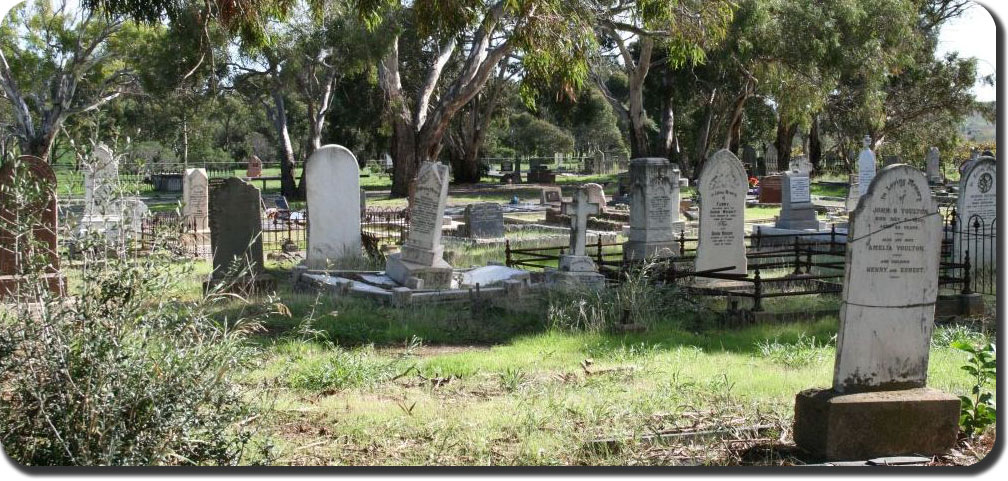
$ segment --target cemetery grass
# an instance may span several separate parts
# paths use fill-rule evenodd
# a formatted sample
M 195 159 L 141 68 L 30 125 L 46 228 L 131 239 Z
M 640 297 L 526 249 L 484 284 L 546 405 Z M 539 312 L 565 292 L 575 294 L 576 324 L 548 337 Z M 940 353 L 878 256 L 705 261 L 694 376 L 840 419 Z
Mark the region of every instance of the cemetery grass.
M 254 339 L 258 362 L 241 376 L 241 383 L 261 395 L 257 434 L 248 462 L 303 465 L 539 465 L 800 464 L 807 461 L 790 446 L 790 429 L 794 395 L 805 388 L 829 386 L 832 374 L 837 317 L 831 314 L 800 322 L 733 329 L 716 328 L 711 305 L 662 313 L 645 333 L 619 334 L 605 330 L 571 330 L 553 326 L 544 310 L 512 313 L 494 309 L 474 315 L 467 305 L 423 306 L 403 311 L 357 299 L 339 301 L 291 291 L 281 282 L 279 297 L 291 314 L 266 318 L 266 330 Z M 971 382 L 960 369 L 966 355 L 948 346 L 956 338 L 980 342 L 984 337 L 969 327 L 937 328 L 931 356 L 929 385 L 956 394 L 968 393 Z M 608 437 L 627 438 L 665 430 L 721 430 L 765 425 L 756 440 L 701 440 L 653 446 L 630 440 L 599 449 L 591 440 Z M 837 305 L 835 299 L 808 297 L 777 308 L 811 309 Z M 231 318 L 252 307 L 237 303 L 218 315 Z M 198 281 L 185 286 L 198 294 Z

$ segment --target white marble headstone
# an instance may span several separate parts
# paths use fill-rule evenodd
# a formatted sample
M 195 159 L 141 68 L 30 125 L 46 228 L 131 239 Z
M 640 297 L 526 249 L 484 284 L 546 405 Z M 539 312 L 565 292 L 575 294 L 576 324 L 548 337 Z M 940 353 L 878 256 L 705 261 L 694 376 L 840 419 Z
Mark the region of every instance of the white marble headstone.
M 99 143 L 94 150 L 91 161 L 84 165 L 85 203 L 85 216 L 114 216 L 118 213 L 113 205 L 117 195 L 119 178 L 118 163 L 110 149 L 105 144 Z
M 729 267 L 733 269 L 719 272 L 746 274 L 747 270 L 747 262 L 745 253 L 744 224 L 745 200 L 748 187 L 748 180 L 743 165 L 735 155 L 726 149 L 721 149 L 705 162 L 701 172 L 698 185 L 700 200 L 699 238 L 695 268 L 699 271 Z
M 858 177 L 859 195 L 862 196 L 866 193 L 872 180 L 875 176 L 876 172 L 876 157 L 869 147 L 870 145 L 870 137 L 866 136 L 864 140 L 864 148 L 860 153 L 858 159 Z
M 415 191 L 410 212 L 410 229 L 408 238 L 402 250 L 402 259 L 407 262 L 429 266 L 443 260 L 444 247 L 441 242 L 444 211 L 446 203 L 449 180 L 448 166 L 440 163 L 432 162 L 424 162 L 417 173 Z
M 928 359 L 938 285 L 938 266 L 941 241 L 941 221 L 924 173 L 907 165 L 894 165 L 881 170 L 860 200 L 855 211 L 851 213 L 833 387 L 840 392 L 900 389 L 922 387 L 926 384 Z
M 997 167 L 995 159 L 991 157 L 981 157 L 968 164 L 960 180 L 956 211 L 958 216 L 956 229 L 963 234 L 955 236 L 956 245 L 953 251 L 962 258 L 966 250 L 970 250 L 970 259 L 973 269 L 985 268 L 995 264 L 997 243 L 996 238 L 997 198 Z
M 361 256 L 359 166 L 353 153 L 341 145 L 325 145 L 314 152 L 305 164 L 307 171 L 305 175 L 309 221 L 308 228 L 308 246 L 305 265 L 313 269 L 324 268 L 339 258 Z

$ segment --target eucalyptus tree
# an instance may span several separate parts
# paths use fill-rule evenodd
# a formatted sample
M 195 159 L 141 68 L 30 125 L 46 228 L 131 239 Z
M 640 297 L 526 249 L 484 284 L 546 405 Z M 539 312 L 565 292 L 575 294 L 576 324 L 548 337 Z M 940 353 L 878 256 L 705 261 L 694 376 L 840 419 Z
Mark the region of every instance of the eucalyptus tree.
M 378 65 L 379 83 L 384 94 L 392 128 L 392 149 L 394 164 L 392 194 L 401 196 L 407 194 L 408 186 L 421 162 L 438 159 L 448 127 L 461 109 L 482 91 L 504 57 L 513 56 L 519 58 L 522 71 L 522 90 L 528 99 L 535 84 L 551 81 L 562 88 L 573 89 L 579 86 L 587 76 L 587 54 L 594 46 L 591 29 L 592 13 L 585 2 L 560 0 L 404 0 L 386 2 L 376 17 L 381 19 L 380 32 L 392 40 L 390 47 Z
M 109 47 L 124 26 L 125 18 L 114 15 L 106 15 L 101 12 L 76 8 L 66 0 L 34 0 L 14 7 L 0 25 L 0 88 L 11 109 L 13 120 L 11 127 L 21 152 L 48 160 L 56 138 L 65 121 L 70 117 L 95 110 L 120 96 L 135 85 L 135 72 L 122 62 L 121 51 Z
M 662 50 L 661 61 L 673 67 L 703 62 L 706 52 L 726 36 L 735 5 L 732 0 L 598 0 L 592 4 L 596 19 L 594 31 L 601 48 L 593 69 L 593 77 L 614 108 L 627 122 L 630 132 L 630 149 L 632 157 L 648 156 L 659 150 L 666 155 L 671 150 L 673 113 L 670 106 L 663 114 L 665 123 L 669 126 L 665 131 L 659 149 L 654 149 L 649 140 L 643 90 L 646 78 L 655 62 L 653 58 L 656 48 Z M 626 97 L 617 96 L 608 88 L 606 71 L 615 65 L 623 70 L 628 78 Z

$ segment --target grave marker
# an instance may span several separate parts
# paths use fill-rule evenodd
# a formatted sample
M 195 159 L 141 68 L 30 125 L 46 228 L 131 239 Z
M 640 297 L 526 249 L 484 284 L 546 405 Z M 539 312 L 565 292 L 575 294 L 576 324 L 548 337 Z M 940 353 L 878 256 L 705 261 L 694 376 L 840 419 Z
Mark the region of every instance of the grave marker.
M 308 226 L 307 254 L 305 264 L 309 269 L 323 269 L 342 257 L 361 257 L 360 209 L 353 209 L 360 205 L 359 168 L 354 154 L 343 146 L 331 144 L 321 147 L 312 154 L 306 163 Z
M 925 161 L 928 180 L 933 184 L 941 184 L 943 180 L 943 177 L 941 173 L 940 162 L 940 153 L 937 147 L 932 146 L 927 152 Z
M 624 258 L 631 260 L 641 260 L 652 257 L 671 257 L 676 251 L 675 232 L 673 228 L 673 220 L 678 218 L 678 178 L 674 178 L 671 165 L 666 158 L 640 158 L 631 160 L 629 172 L 630 176 L 630 227 L 627 241 L 624 245 Z
M 582 186 L 575 191 L 572 202 L 563 205 L 563 213 L 570 217 L 570 235 L 569 252 L 561 256 L 558 265 L 558 270 L 554 275 L 554 281 L 568 285 L 577 284 L 582 284 L 594 287 L 604 286 L 605 277 L 597 272 L 597 268 L 591 258 L 586 255 L 586 245 L 587 223 L 588 216 L 599 213 L 599 205 L 591 202 L 589 196 L 588 189 Z
M 705 162 L 701 172 L 698 186 L 700 202 L 699 238 L 695 268 L 696 272 L 731 267 L 719 273 L 747 274 L 747 262 L 745 253 L 744 226 L 745 199 L 748 187 L 748 180 L 741 162 L 728 149 L 721 149 Z M 697 278 L 698 282 L 705 283 L 711 279 Z
M 230 274 L 244 274 L 235 284 L 240 290 L 260 290 L 261 286 L 257 286 L 263 278 L 262 202 L 259 190 L 253 185 L 236 177 L 232 177 L 211 186 L 210 197 L 210 225 L 213 269 L 208 282 L 212 284 L 220 282 Z M 231 272 L 234 262 L 239 262 L 238 272 Z
M 923 172 L 906 165 L 894 165 L 881 170 L 859 201 L 857 209 L 851 214 L 833 384 L 832 389 L 802 391 L 796 398 L 794 437 L 800 447 L 829 459 L 863 459 L 912 453 L 929 454 L 944 452 L 955 445 L 959 418 L 959 398 L 925 387 L 938 283 L 938 268 L 941 239 L 941 220 Z
M 863 141 L 864 148 L 860 153 L 858 159 L 858 176 L 859 196 L 865 195 L 876 173 L 876 156 L 869 147 L 871 142 L 871 137 L 866 135 Z
M 785 229 L 819 229 L 819 224 L 811 202 L 809 177 L 798 172 L 784 173 L 782 184 L 782 208 L 774 227 Z
M 51 167 L 44 161 L 34 156 L 20 156 L 14 161 L 7 161 L 0 170 L 0 298 L 14 296 L 33 279 L 40 279 L 52 295 L 61 296 L 65 291 L 66 281 L 59 269 L 60 263 L 57 238 L 58 229 L 57 210 L 56 177 Z M 32 225 L 24 225 L 27 221 Z
M 504 237 L 504 228 L 503 209 L 498 203 L 480 203 L 467 205 L 464 212 L 464 216 L 467 235 L 472 238 L 500 238 Z
M 441 243 L 442 227 L 449 182 L 449 174 L 447 165 L 433 162 L 425 162 L 419 169 L 416 179 L 416 187 L 410 213 L 410 225 L 409 236 L 400 253 L 389 255 L 386 267 L 386 274 L 401 285 L 414 289 L 432 289 L 450 287 L 452 268 L 443 258 L 444 247 Z
M 963 173 L 959 185 L 959 195 L 956 206 L 958 235 L 954 237 L 955 246 L 954 251 L 958 258 L 957 262 L 962 262 L 967 249 L 970 253 L 970 260 L 974 273 L 979 269 L 987 269 L 996 265 L 997 236 L 996 231 L 997 209 L 997 166 L 994 158 L 985 156 L 971 162 Z
M 246 177 L 252 178 L 256 178 L 262 176 L 262 171 L 263 165 L 261 159 L 257 156 L 253 154 L 248 160 L 247 165 Z

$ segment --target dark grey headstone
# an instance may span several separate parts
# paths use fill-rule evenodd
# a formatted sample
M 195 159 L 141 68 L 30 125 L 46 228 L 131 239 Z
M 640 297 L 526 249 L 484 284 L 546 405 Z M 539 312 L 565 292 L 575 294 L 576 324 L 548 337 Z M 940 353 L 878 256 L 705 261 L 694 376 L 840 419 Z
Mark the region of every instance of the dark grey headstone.
M 236 177 L 232 177 L 213 185 L 210 191 L 209 218 L 211 233 L 211 244 L 213 251 L 213 276 L 220 276 L 226 274 L 234 259 L 239 258 L 240 262 L 252 265 L 252 275 L 262 272 L 263 258 L 260 193 L 256 187 Z
M 464 214 L 465 221 L 467 228 L 468 236 L 474 238 L 499 238 L 504 237 L 503 210 L 499 204 L 493 203 L 480 203 L 478 204 L 471 204 L 466 207 Z

